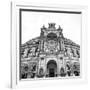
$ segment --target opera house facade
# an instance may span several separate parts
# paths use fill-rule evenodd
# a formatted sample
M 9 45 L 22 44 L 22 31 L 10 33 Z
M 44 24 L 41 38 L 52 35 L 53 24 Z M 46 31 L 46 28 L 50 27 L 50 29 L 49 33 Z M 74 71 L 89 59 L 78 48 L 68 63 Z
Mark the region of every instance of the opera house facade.
M 60 26 L 57 28 L 55 27 L 55 23 L 49 23 L 49 26 L 46 28 L 44 25 L 41 29 L 41 32 L 39 37 L 33 39 L 28 41 L 25 43 L 21 45 L 21 50 L 20 71 L 20 78 L 23 79 L 39 78 L 43 78 L 60 77 L 76 77 L 80 76 L 80 46 L 72 41 L 73 40 L 68 39 L 64 37 L 62 28 Z

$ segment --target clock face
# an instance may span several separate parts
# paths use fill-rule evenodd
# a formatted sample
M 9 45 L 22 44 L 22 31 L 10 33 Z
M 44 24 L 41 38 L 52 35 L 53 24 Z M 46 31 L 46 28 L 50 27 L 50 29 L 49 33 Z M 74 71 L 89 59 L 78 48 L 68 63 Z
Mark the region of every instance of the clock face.
M 57 44 L 58 46 L 57 41 L 52 40 L 48 40 L 50 41 L 45 42 L 44 47 L 45 47 L 45 51 L 48 52 L 53 53 L 57 51 Z

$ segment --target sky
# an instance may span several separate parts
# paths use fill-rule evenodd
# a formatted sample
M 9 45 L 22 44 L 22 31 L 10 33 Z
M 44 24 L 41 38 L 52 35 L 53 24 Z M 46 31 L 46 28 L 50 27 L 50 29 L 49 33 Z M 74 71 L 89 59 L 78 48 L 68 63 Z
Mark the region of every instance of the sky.
M 48 23 L 56 23 L 56 28 L 58 28 L 59 24 L 63 30 L 63 33 L 64 37 L 68 38 L 69 39 L 70 39 L 76 43 L 80 45 L 81 29 L 81 14 L 75 14 L 59 13 L 53 13 L 37 12 L 29 12 L 23 11 L 22 14 L 22 38 L 21 36 L 22 40 L 22 44 L 23 44 L 33 38 L 40 36 L 41 27 L 44 25 L 47 27 L 48 27 Z

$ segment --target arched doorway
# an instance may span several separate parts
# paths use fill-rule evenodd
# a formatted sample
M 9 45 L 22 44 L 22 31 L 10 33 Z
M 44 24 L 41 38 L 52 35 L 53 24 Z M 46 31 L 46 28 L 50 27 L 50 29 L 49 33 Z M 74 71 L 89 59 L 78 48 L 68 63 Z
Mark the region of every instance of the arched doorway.
M 57 74 L 57 65 L 56 61 L 52 60 L 50 60 L 47 64 L 47 68 L 48 76 L 51 77 L 55 77 Z

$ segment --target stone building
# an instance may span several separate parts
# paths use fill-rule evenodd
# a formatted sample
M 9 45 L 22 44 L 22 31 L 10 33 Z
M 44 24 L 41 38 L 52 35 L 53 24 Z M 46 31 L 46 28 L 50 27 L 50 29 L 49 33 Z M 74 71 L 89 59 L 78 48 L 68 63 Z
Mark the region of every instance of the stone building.
M 55 23 L 49 23 L 49 25 L 47 29 L 44 25 L 41 29 L 41 32 L 39 37 L 33 39 L 28 41 L 24 44 L 21 45 L 21 60 L 20 71 L 21 79 L 30 78 L 41 78 L 46 77 L 44 78 L 51 77 L 67 77 L 80 76 L 80 46 L 69 39 L 65 38 L 62 32 L 60 25 L 56 30 Z

